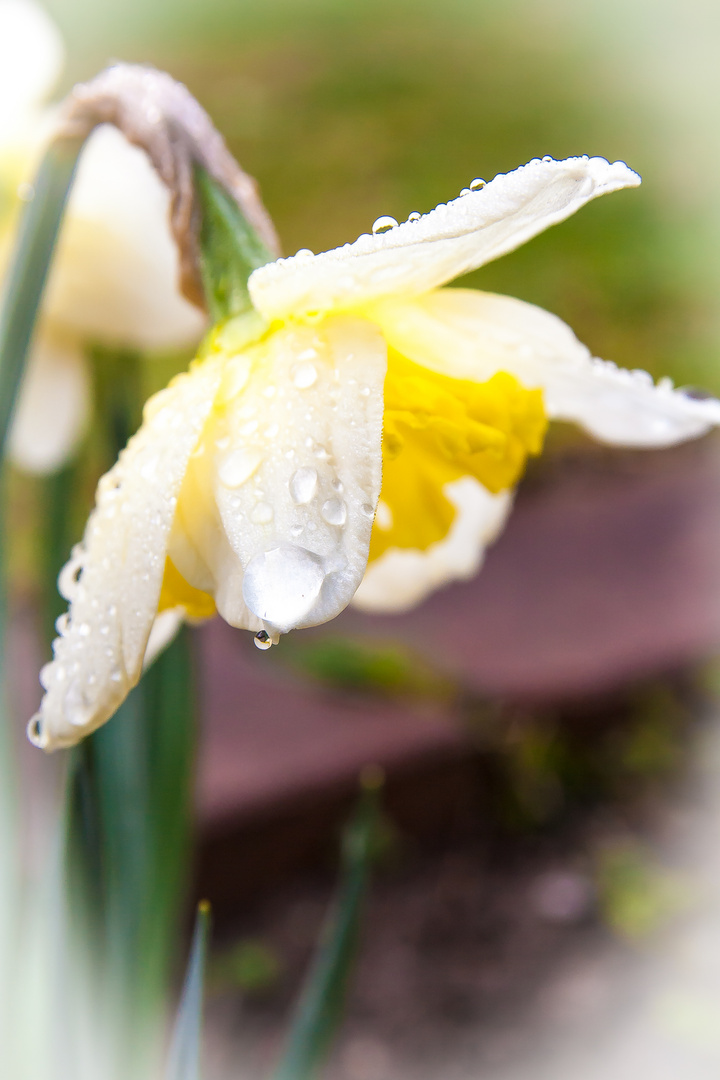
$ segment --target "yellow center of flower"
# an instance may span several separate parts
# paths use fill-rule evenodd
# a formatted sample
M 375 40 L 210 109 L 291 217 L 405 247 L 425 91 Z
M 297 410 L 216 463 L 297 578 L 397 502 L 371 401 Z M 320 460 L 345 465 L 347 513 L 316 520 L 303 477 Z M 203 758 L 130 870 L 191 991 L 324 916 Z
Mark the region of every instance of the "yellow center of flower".
M 371 562 L 392 547 L 424 550 L 447 535 L 457 510 L 444 494 L 445 485 L 464 476 L 473 476 L 494 494 L 513 486 L 521 476 L 528 455 L 540 453 L 547 424 L 540 390 L 526 390 L 515 378 L 501 371 L 483 384 L 442 375 L 414 363 L 390 349 L 384 394 L 383 479 L 380 502 L 372 533 L 370 552 Z
M 185 609 L 188 618 L 201 620 L 213 617 L 216 613 L 216 608 L 214 600 L 209 594 L 191 586 L 180 573 L 168 556 L 166 560 L 158 608 L 159 612 L 181 606 Z

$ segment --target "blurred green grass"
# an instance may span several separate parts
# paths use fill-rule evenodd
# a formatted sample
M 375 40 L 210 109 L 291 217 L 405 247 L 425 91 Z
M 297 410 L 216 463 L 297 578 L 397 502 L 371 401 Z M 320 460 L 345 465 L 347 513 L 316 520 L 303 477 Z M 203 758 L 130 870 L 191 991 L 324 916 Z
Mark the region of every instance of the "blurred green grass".
M 257 176 L 288 253 L 305 246 L 319 251 L 354 238 L 383 212 L 401 218 L 454 196 L 475 174 L 489 178 L 537 156 L 590 153 L 625 160 L 644 175 L 644 188 L 605 199 L 506 258 L 472 275 L 466 283 L 539 303 L 566 319 L 597 355 L 720 391 L 717 354 L 720 222 L 701 168 L 718 155 L 694 98 L 675 93 L 674 84 L 702 83 L 709 33 L 698 18 L 674 64 L 669 44 L 680 9 L 673 2 L 651 10 L 640 0 L 618 7 L 591 0 L 576 13 L 562 0 L 547 3 L 451 0 L 445 5 L 372 0 L 350 6 L 335 0 L 171 0 L 94 3 L 90 0 L 49 0 L 47 5 L 65 33 L 69 56 L 64 88 L 114 58 L 155 63 L 183 79 L 211 113 L 244 166 Z M 671 140 L 692 144 L 693 131 L 704 132 L 701 151 L 682 168 L 683 186 L 678 190 L 679 163 Z

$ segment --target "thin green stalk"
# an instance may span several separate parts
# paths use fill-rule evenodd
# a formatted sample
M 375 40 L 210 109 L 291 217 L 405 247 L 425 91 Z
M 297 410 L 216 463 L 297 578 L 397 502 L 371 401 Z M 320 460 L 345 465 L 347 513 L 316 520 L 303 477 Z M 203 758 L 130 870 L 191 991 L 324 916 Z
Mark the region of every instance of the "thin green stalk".
M 33 196 L 24 209 L 14 255 L 5 277 L 6 285 L 0 312 L 0 449 L 4 448 L 24 368 L 25 360 L 32 337 L 57 237 L 82 146 L 82 140 L 63 139 L 51 143 L 41 163 L 33 189 Z
M 166 1080 L 199 1080 L 203 996 L 205 968 L 210 928 L 210 905 L 205 901 L 199 905 L 191 950 L 182 994 L 168 1056 Z
M 302 992 L 286 1044 L 284 1056 L 272 1080 L 313 1080 L 318 1074 L 341 1019 L 347 987 L 355 956 L 361 924 L 362 904 L 367 886 L 377 832 L 379 779 L 373 775 L 366 783 L 354 816 L 343 835 L 341 880 L 335 902 L 323 929 L 319 948 Z

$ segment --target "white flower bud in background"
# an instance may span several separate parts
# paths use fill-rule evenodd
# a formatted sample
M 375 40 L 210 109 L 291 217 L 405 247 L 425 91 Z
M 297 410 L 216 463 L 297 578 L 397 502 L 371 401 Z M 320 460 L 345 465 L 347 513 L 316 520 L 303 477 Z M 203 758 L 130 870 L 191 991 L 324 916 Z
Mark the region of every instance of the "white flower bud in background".
M 48 473 L 61 466 L 81 439 L 90 409 L 89 379 L 84 356 L 85 345 L 95 342 L 154 350 L 194 343 L 203 331 L 205 315 L 181 296 L 178 287 L 178 256 L 167 224 L 169 196 L 143 152 L 131 146 L 116 129 L 104 126 L 92 134 L 83 152 L 67 210 L 9 442 L 10 456 L 22 469 Z M 18 212 L 24 199 L 32 198 L 32 179 L 51 125 L 53 109 L 44 104 L 62 68 L 64 51 L 59 32 L 44 11 L 30 0 L 0 0 L 0 273 L 7 264 Z

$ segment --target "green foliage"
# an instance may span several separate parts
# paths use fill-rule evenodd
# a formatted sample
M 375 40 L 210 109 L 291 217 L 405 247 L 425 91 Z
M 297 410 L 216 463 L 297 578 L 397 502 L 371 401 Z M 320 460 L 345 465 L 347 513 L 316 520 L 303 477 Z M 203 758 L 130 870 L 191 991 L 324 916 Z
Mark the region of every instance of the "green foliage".
M 0 312 L 0 447 L 4 446 L 23 372 L 24 366 L 56 241 L 82 144 L 74 139 L 53 144 L 46 152 L 35 179 L 33 196 L 21 218 L 16 248 L 6 276 Z
M 229 989 L 239 989 L 249 994 L 259 994 L 275 986 L 282 973 L 282 963 L 276 952 L 263 941 L 249 939 L 238 942 L 215 957 L 210 968 L 209 981 L 213 990 L 222 991 Z
M 195 930 L 182 994 L 169 1051 L 165 1080 L 200 1080 L 200 1050 L 204 977 L 210 927 L 210 905 L 203 901 L 198 908 Z
M 379 808 L 379 792 L 383 781 L 382 773 L 377 770 L 367 770 L 363 778 L 363 791 L 356 811 L 343 836 L 341 879 L 334 905 L 323 927 L 319 946 L 302 992 L 290 1029 L 283 1058 L 272 1080 L 312 1080 L 319 1075 L 319 1071 L 341 1018 L 346 991 L 354 960 L 361 926 L 362 904 L 366 891 L 371 863 L 375 853 Z
M 677 872 L 662 866 L 651 853 L 635 842 L 626 841 L 606 846 L 598 855 L 597 882 L 602 914 L 608 925 L 622 937 L 638 941 L 654 934 L 666 927 L 669 921 L 684 911 L 697 899 L 689 882 Z
M 274 260 L 274 256 L 264 245 L 245 218 L 241 210 L 228 193 L 200 166 L 196 166 L 195 174 L 197 195 L 202 209 L 202 218 L 200 230 L 200 265 L 207 305 L 214 325 L 252 310 L 247 283 L 252 270 Z
M 449 701 L 456 695 L 457 689 L 453 681 L 431 668 L 425 660 L 402 645 L 377 641 L 362 641 L 328 635 L 309 642 L 288 641 L 285 652 L 288 662 L 298 671 L 331 688 L 351 692 L 417 698 L 426 702 Z

